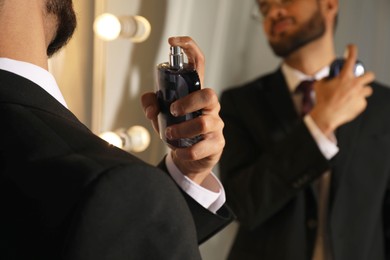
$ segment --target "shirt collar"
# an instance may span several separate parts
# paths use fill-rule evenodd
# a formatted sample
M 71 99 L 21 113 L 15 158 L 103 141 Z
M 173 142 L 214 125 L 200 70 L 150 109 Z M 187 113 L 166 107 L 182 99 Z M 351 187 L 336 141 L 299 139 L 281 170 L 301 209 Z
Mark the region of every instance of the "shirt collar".
M 301 81 L 306 80 L 320 80 L 325 77 L 329 75 L 329 66 L 324 67 L 312 76 L 307 75 L 291 67 L 285 63 L 283 63 L 281 67 L 281 69 L 285 77 L 286 81 L 286 82 L 291 93 L 293 93 Z
M 0 69 L 8 71 L 18 75 L 27 79 L 33 82 L 39 86 L 47 92 L 56 99 L 60 103 L 67 108 L 67 105 L 61 92 L 53 75 L 48 71 L 40 67 L 30 63 L 15 60 L 7 58 L 0 58 Z

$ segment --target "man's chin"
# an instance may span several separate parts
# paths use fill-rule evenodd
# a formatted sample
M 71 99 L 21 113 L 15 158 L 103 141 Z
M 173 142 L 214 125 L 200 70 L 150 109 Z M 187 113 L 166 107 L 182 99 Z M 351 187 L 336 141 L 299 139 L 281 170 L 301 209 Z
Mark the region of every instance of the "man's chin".
M 283 44 L 270 43 L 270 46 L 273 51 L 273 53 L 277 56 L 282 58 L 286 57 L 294 51 L 294 49 L 290 47 Z

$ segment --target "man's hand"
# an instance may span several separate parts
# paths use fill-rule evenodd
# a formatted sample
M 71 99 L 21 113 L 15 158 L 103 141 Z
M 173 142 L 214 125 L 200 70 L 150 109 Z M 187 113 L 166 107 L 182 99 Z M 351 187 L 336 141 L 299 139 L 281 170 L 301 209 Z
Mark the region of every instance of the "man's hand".
M 348 45 L 348 55 L 341 71 L 339 75 L 332 79 L 324 79 L 315 83 L 314 88 L 316 96 L 316 103 L 309 115 L 326 136 L 328 136 L 340 126 L 354 119 L 365 110 L 367 103 L 366 98 L 372 94 L 372 88 L 368 84 L 373 81 L 375 77 L 372 72 L 367 72 L 361 76 L 355 77 L 354 72 L 354 68 L 357 56 L 357 48 L 353 45 Z
M 188 95 L 172 103 L 169 111 L 176 116 L 180 116 L 200 110 L 202 110 L 202 115 L 191 120 L 167 127 L 165 134 L 168 139 L 172 139 L 187 138 L 201 135 L 204 139 L 190 147 L 184 148 L 179 148 L 171 147 L 173 160 L 181 172 L 199 184 L 209 175 L 212 169 L 218 162 L 225 144 L 225 140 L 222 132 L 224 125 L 223 120 L 219 117 L 220 105 L 216 94 L 212 89 L 204 88 Z M 172 45 L 181 47 L 187 56 L 188 62 L 194 66 L 198 73 L 202 87 L 204 76 L 204 56 L 197 44 L 189 37 L 171 37 L 168 42 Z M 159 110 L 156 94 L 151 92 L 143 94 L 141 101 L 146 116 L 152 123 L 155 130 L 159 132 L 157 117 Z

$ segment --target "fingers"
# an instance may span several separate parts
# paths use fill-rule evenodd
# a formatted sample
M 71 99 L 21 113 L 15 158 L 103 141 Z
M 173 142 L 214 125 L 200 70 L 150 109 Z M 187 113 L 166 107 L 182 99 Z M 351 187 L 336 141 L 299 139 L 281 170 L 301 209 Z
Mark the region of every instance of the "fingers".
M 206 114 L 214 112 L 219 112 L 220 106 L 217 95 L 211 88 L 205 88 L 198 91 L 195 91 L 188 95 L 184 97 L 177 100 L 171 104 L 170 110 L 173 115 L 177 116 L 181 116 L 195 111 L 202 110 L 203 114 Z
M 204 73 L 205 62 L 205 58 L 202 51 L 201 50 L 192 38 L 187 36 L 181 36 L 177 37 L 171 37 L 167 40 L 171 46 L 178 46 L 182 48 L 188 59 L 188 63 L 191 64 L 198 73 L 201 83 L 202 87 L 203 85 Z
M 352 44 L 351 44 L 347 46 L 347 53 L 346 57 L 345 62 L 341 71 L 340 72 L 340 78 L 343 79 L 343 83 L 345 83 L 345 80 L 352 78 L 355 78 L 355 72 L 354 72 L 357 59 L 357 55 L 358 51 L 356 46 Z M 370 96 L 372 93 L 372 89 L 366 85 L 372 82 L 375 78 L 375 74 L 371 72 L 367 72 L 362 75 L 356 78 L 355 84 L 343 84 L 343 85 L 349 87 L 347 86 L 358 88 L 359 86 L 362 90 L 363 91 L 359 91 L 361 95 L 362 94 L 366 97 Z
M 366 72 L 366 73 L 361 76 L 360 76 L 357 78 L 359 82 L 361 85 L 365 85 L 370 84 L 373 80 L 374 82 L 375 76 L 376 75 L 372 72 Z
M 212 170 L 212 168 L 216 165 L 220 158 L 225 144 L 225 140 L 221 131 L 208 134 L 203 140 L 190 147 L 177 149 L 172 150 L 172 157 L 174 162 L 181 171 L 188 177 L 199 184 L 203 183 L 204 178 L 209 175 Z
M 372 95 L 373 91 L 372 87 L 370 86 L 366 86 L 362 88 L 361 89 L 361 95 L 366 98 L 370 97 Z
M 186 121 L 179 124 L 172 125 L 166 128 L 166 136 L 168 139 L 191 138 L 200 135 L 204 136 L 212 132 L 217 132 L 223 129 L 224 125 L 223 121 L 219 118 L 218 114 L 211 114 L 207 115 L 203 115 L 195 118 L 191 120 Z
M 165 135 L 170 139 L 189 138 L 202 135 L 203 139 L 191 147 L 178 149 L 174 149 L 177 156 L 184 160 L 199 160 L 208 157 L 212 157 L 219 156 L 225 143 L 223 132 L 224 124 L 219 115 L 220 105 L 216 94 L 212 89 L 206 88 L 192 93 L 189 95 L 174 102 L 171 106 L 171 111 L 174 110 L 178 115 L 182 115 L 196 111 L 202 110 L 202 115 L 193 119 L 167 127 Z
M 357 57 L 357 48 L 355 45 L 351 44 L 350 43 L 347 47 L 347 54 L 344 65 L 340 72 L 340 76 L 342 77 L 349 76 L 354 76 L 354 69 Z
M 359 77 L 347 80 L 344 80 L 341 82 L 342 86 L 341 88 L 345 90 L 342 92 L 348 96 L 347 93 L 350 93 L 350 95 L 355 95 L 356 98 L 366 98 L 372 95 L 373 90 L 369 84 L 374 81 L 375 77 L 374 73 L 370 72 L 366 72 L 366 73 Z
M 159 131 L 157 119 L 157 117 L 159 113 L 159 107 L 156 94 L 152 92 L 146 92 L 148 93 L 144 93 L 141 97 L 141 102 L 145 115 L 148 119 L 152 121 L 152 124 L 154 128 L 157 132 Z
M 220 104 L 217 95 L 212 89 L 206 88 L 192 93 L 172 103 L 171 108 L 171 112 L 173 115 L 180 116 L 200 110 L 202 111 L 202 115 L 191 120 L 186 121 L 176 125 L 172 125 L 166 129 L 166 134 L 167 138 L 172 139 L 193 137 L 199 135 L 205 135 L 212 132 L 221 130 L 224 126 L 223 121 L 219 118 Z
M 225 145 L 225 141 L 222 132 L 216 132 L 205 135 L 203 140 L 190 147 L 186 148 L 175 149 L 174 152 L 176 156 L 179 160 L 186 161 L 193 161 L 199 163 L 204 163 L 203 167 L 198 167 L 200 172 L 204 168 L 210 168 L 218 161 L 223 149 Z
M 148 119 L 152 119 L 158 115 L 159 111 L 158 103 L 156 94 L 152 92 L 146 92 L 148 93 L 144 93 L 141 97 L 141 101 L 143 109 L 145 114 Z

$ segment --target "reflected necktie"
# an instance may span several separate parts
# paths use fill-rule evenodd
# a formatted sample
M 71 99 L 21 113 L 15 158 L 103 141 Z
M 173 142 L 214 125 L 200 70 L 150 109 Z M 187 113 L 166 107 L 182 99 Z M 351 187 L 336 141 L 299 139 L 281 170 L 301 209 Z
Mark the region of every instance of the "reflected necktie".
M 302 100 L 301 115 L 302 117 L 308 113 L 312 108 L 314 104 L 313 97 L 313 88 L 314 80 L 306 80 L 304 81 L 303 81 L 297 86 L 296 91 L 298 93 L 302 93 Z

